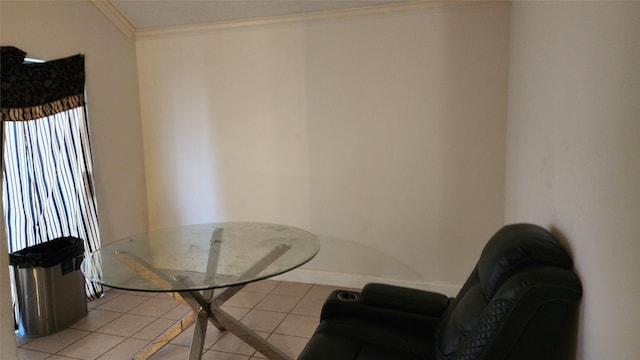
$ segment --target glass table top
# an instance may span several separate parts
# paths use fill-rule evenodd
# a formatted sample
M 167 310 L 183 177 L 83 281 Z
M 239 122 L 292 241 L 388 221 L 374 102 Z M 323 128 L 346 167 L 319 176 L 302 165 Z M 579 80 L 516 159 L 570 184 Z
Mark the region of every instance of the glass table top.
M 82 264 L 82 271 L 87 279 L 114 288 L 139 291 L 180 291 L 201 290 L 238 285 L 275 276 L 287 272 L 304 264 L 313 258 L 319 250 L 319 242 L 316 236 L 307 231 L 284 225 L 257 223 L 214 223 L 185 226 L 154 231 L 126 238 L 106 245 L 86 257 Z

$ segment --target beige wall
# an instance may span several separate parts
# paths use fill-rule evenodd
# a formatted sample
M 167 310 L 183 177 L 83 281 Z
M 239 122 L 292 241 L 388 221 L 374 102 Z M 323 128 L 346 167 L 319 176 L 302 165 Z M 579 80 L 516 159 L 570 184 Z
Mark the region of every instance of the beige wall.
M 638 352 L 640 286 L 634 275 L 638 273 L 640 194 L 637 186 L 640 182 L 640 50 L 638 46 L 640 3 L 563 3 L 515 2 L 509 18 L 508 5 L 467 5 L 399 14 L 247 28 L 139 40 L 137 47 L 148 181 L 149 222 L 153 226 L 224 220 L 278 221 L 310 229 L 321 236 L 323 252 L 297 276 L 353 284 L 375 278 L 452 291 L 462 281 L 488 236 L 504 221 L 535 221 L 557 233 L 572 253 L 585 288 L 578 338 L 578 359 L 633 359 Z M 44 59 L 86 53 L 91 123 L 103 240 L 141 231 L 146 227 L 145 193 L 133 42 L 119 33 L 87 2 L 9 2 L 1 1 L 0 39 L 3 45 L 16 45 Z M 14 341 L 12 336 L 2 336 L 2 360 Z M 508 111 L 505 117 L 507 73 L 509 77 Z
M 83 53 L 86 57 L 87 85 L 89 119 L 102 241 L 107 242 L 114 239 L 147 230 L 146 202 L 138 92 L 134 41 L 126 37 L 111 24 L 90 2 L 64 1 L 15 2 L 2 0 L 0 4 L 0 44 L 19 47 L 35 58 L 52 59 Z M 9 285 L 3 270 L 0 289 L 3 303 L 2 314 L 2 360 L 11 358 L 16 345 L 12 329 L 12 321 L 4 321 L 12 317 L 8 307 L 4 307 Z M 0 255 L 5 266 L 6 248 L 2 241 Z
M 447 290 L 456 289 L 469 273 L 485 241 L 503 222 L 504 163 L 509 5 L 467 4 L 401 13 L 140 38 L 137 43 L 150 222 L 151 227 L 200 222 L 244 220 L 284 223 L 309 229 L 320 236 L 323 248 L 316 259 L 294 275 L 301 279 L 357 286 L 373 278 Z
M 549 228 L 561 237 L 571 251 L 584 286 L 584 297 L 581 308 L 577 359 L 636 359 L 640 350 L 638 335 L 640 331 L 640 281 L 636 278 L 640 270 L 640 240 L 640 47 L 640 3 L 636 2 L 517 2 L 512 5 L 507 148 L 506 222 L 533 221 Z

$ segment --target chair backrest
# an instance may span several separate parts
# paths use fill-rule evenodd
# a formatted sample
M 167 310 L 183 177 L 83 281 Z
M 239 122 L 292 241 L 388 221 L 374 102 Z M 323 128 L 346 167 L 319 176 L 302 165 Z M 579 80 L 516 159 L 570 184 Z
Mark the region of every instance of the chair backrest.
M 503 227 L 487 243 L 475 268 L 459 293 L 452 301 L 441 320 L 436 334 L 434 359 L 458 359 L 465 360 L 488 359 L 494 360 L 507 359 L 553 359 L 563 355 L 557 353 L 567 341 L 576 317 L 576 311 L 582 292 L 580 281 L 572 270 L 573 266 L 572 259 L 549 232 L 539 226 L 530 224 L 516 224 Z

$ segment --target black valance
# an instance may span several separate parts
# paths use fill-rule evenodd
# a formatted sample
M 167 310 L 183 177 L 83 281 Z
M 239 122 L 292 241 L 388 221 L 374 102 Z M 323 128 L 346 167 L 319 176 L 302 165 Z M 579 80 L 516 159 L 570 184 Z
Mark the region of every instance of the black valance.
M 78 55 L 42 63 L 24 63 L 25 52 L 14 47 L 1 46 L 0 67 L 1 80 L 0 99 L 2 121 L 16 121 L 37 119 L 71 109 L 85 104 L 84 93 L 85 76 L 83 55 Z

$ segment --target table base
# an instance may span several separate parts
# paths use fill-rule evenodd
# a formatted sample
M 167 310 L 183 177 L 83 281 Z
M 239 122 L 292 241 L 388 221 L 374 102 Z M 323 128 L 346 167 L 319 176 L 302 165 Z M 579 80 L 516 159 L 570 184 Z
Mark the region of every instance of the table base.
M 175 323 L 132 358 L 136 360 L 144 360 L 149 358 L 190 326 L 195 323 L 195 327 L 190 349 L 189 360 L 201 359 L 206 334 L 207 322 L 209 321 L 220 330 L 225 330 L 230 332 L 265 356 L 268 360 L 291 360 L 291 358 L 219 307 L 245 286 L 243 285 L 236 285 L 228 288 L 214 297 L 212 289 L 201 292 L 195 291 L 185 291 L 170 293 L 173 298 L 194 310 Z
M 226 287 L 220 294 L 214 296 L 214 289 L 209 289 L 200 291 L 194 290 L 179 291 L 170 293 L 173 298 L 195 311 L 187 315 L 168 329 L 137 354 L 133 359 L 140 360 L 147 359 L 167 344 L 195 322 L 195 327 L 190 350 L 189 360 L 201 359 L 208 320 L 220 330 L 227 330 L 264 355 L 270 360 L 291 360 L 288 356 L 220 308 L 230 298 L 243 288 L 245 284 Z M 169 287 L 173 286 L 176 281 L 182 281 L 179 279 L 171 279 L 160 273 L 150 264 L 133 254 L 125 252 L 118 252 L 114 257 L 153 283 Z M 290 249 L 290 245 L 278 245 L 256 263 L 243 273 L 243 278 L 255 277 L 262 271 Z M 208 264 L 206 273 L 208 277 L 214 277 L 217 264 L 217 257 L 219 253 L 221 230 L 213 232 L 210 250 L 210 260 Z

